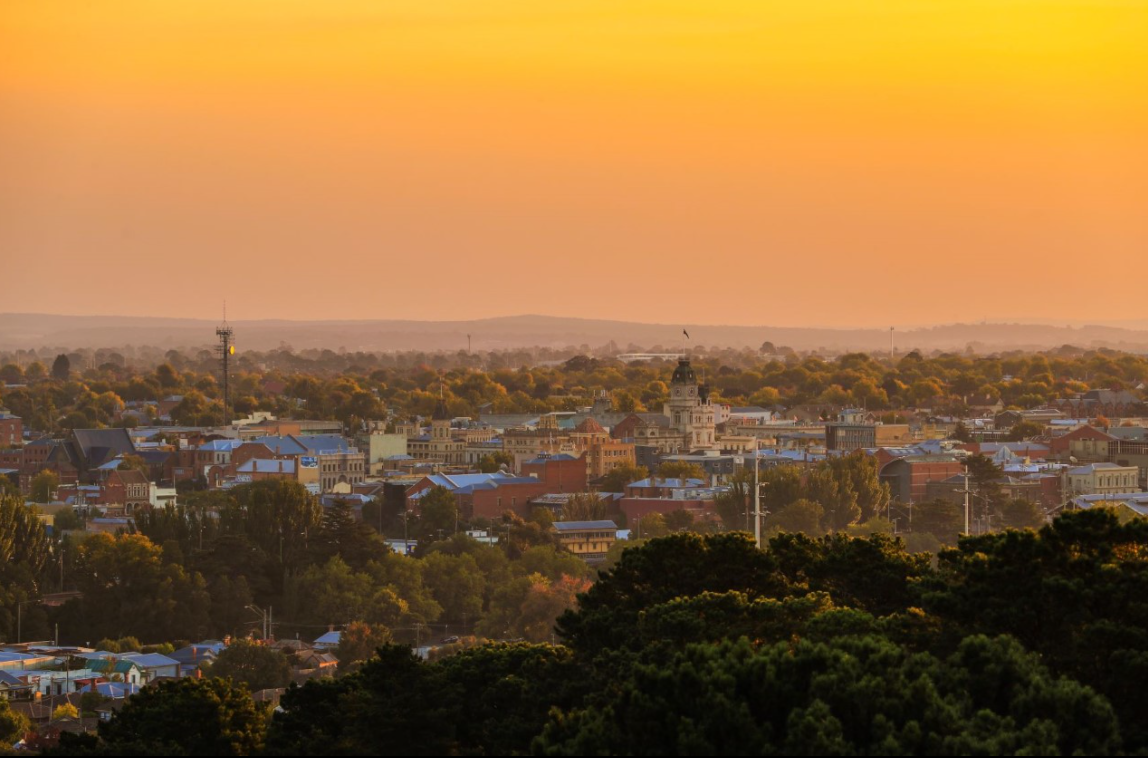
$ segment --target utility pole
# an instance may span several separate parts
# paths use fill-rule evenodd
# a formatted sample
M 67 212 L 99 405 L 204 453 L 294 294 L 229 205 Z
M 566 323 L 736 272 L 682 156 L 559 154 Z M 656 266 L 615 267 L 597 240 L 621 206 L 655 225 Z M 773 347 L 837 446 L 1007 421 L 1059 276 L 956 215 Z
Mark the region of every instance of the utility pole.
M 970 497 L 971 491 L 969 488 L 969 474 L 967 464 L 964 473 L 965 484 L 964 489 L 958 492 L 963 492 L 964 496 L 964 535 L 970 535 Z
M 246 608 L 260 615 L 262 622 L 263 639 L 265 643 L 268 639 L 269 621 L 269 613 L 258 607 L 253 605 L 247 605 Z
M 757 438 L 755 435 L 754 453 L 754 530 L 756 546 L 760 551 L 761 545 L 760 498 L 759 466 L 758 443 Z

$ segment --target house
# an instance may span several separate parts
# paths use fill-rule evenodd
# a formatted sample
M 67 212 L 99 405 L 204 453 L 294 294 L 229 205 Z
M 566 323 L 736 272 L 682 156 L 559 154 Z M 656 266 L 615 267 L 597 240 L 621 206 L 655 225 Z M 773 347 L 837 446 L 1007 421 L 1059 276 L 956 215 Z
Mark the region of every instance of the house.
M 120 657 L 134 662 L 143 670 L 146 682 L 151 682 L 161 678 L 178 678 L 180 674 L 180 662 L 168 656 L 156 653 L 132 653 L 122 653 Z
M 27 699 L 32 697 L 34 687 L 24 679 L 6 671 L 0 670 L 0 699 L 6 700 Z
M 88 665 L 91 670 L 109 679 L 114 679 L 128 684 L 137 685 L 145 684 L 147 680 L 143 668 L 132 660 L 118 658 L 113 654 L 109 654 L 108 658 L 91 660 Z
M 179 676 L 185 676 L 194 675 L 203 663 L 210 664 L 214 662 L 218 655 L 225 647 L 225 642 L 212 640 L 199 643 L 194 643 L 172 652 L 168 657 L 176 661 L 179 665 Z
M 314 641 L 313 645 L 315 649 L 325 651 L 334 649 L 338 647 L 341 637 L 341 631 L 337 631 L 330 627 L 329 630 Z
M 85 685 L 78 690 L 81 694 L 94 691 L 106 698 L 115 699 L 123 699 L 139 693 L 139 685 L 121 682 L 111 681 L 100 681 L 95 683 Z

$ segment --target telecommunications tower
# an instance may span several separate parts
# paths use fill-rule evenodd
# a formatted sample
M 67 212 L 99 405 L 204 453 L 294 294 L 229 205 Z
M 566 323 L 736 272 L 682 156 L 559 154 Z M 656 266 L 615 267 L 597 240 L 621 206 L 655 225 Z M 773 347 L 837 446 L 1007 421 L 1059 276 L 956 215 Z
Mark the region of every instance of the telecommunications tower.
M 232 343 L 233 331 L 226 321 L 226 306 L 224 306 L 224 317 L 223 322 L 216 330 L 216 334 L 219 340 L 216 350 L 220 361 L 224 418 L 224 425 L 229 426 L 232 420 L 231 415 L 231 407 L 229 389 L 230 359 L 234 352 L 234 347 Z

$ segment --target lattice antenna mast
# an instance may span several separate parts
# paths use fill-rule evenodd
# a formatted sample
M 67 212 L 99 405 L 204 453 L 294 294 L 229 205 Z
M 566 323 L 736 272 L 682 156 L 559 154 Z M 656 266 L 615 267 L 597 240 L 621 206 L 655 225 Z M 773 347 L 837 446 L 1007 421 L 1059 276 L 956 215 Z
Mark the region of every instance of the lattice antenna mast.
M 216 348 L 220 363 L 224 418 L 224 425 L 230 425 L 232 420 L 229 382 L 230 374 L 230 358 L 234 353 L 234 347 L 232 343 L 233 331 L 226 321 L 226 303 L 224 303 L 223 322 L 216 330 L 219 343 Z

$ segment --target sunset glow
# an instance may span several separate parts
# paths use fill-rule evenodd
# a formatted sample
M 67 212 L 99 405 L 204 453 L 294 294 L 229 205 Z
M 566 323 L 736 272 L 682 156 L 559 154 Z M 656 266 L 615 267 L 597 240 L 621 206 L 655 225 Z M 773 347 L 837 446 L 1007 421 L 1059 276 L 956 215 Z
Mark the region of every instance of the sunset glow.
M 538 311 L 537 300 L 516 308 L 513 293 L 542 295 L 549 314 L 654 321 L 721 323 L 863 325 L 994 319 L 1120 320 L 1144 317 L 1141 294 L 1148 265 L 1148 3 L 1127 1 L 990 0 L 765 2 L 429 2 L 62 2 L 40 0 L 0 6 L 0 247 L 11 291 L 2 310 L 215 316 L 224 297 L 235 317 L 455 319 Z M 46 266 L 73 274 L 46 293 L 37 284 Z M 1109 297 L 1081 312 L 1070 302 L 1098 287 Z M 172 291 L 202 293 L 173 304 Z M 288 296 L 306 282 L 307 297 Z

